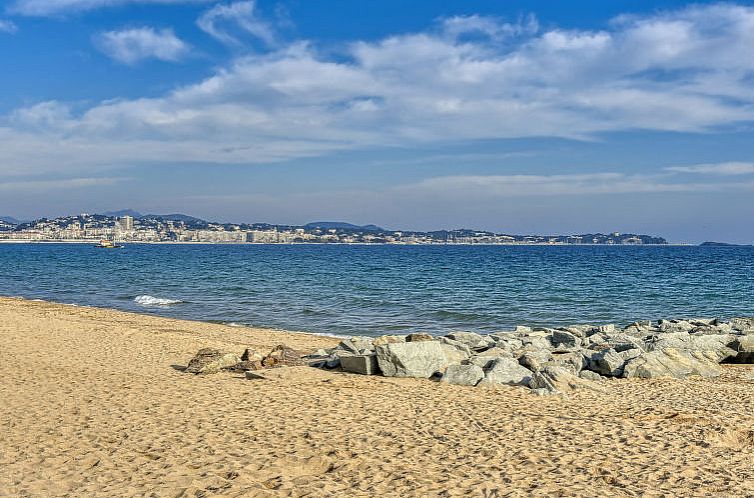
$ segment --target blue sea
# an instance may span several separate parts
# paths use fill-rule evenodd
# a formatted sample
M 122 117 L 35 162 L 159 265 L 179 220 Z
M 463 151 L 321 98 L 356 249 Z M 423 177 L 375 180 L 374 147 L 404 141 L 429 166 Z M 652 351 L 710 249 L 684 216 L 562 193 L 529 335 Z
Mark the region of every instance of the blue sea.
M 0 244 L 0 294 L 120 309 L 180 318 L 341 335 L 374 335 L 420 331 L 444 333 L 454 330 L 489 332 L 509 329 L 517 325 L 564 325 L 576 323 L 629 323 L 636 320 L 672 317 L 725 317 L 754 314 L 754 247 L 470 246 L 233 245 L 130 245 L 118 250 L 101 250 L 87 244 Z

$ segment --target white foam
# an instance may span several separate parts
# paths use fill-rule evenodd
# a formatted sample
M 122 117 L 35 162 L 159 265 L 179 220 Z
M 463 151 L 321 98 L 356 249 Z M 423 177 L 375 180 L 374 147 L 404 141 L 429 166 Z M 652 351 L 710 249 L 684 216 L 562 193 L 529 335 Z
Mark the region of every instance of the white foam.
M 167 306 L 184 302 L 180 300 L 169 299 L 165 298 L 161 298 L 148 295 L 141 295 L 134 298 L 134 302 L 142 306 Z

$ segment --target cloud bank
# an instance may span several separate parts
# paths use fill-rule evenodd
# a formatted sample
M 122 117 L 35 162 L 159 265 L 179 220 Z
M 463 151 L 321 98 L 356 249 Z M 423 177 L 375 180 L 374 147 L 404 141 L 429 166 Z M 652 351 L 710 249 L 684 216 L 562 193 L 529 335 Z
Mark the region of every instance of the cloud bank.
M 119 164 L 194 161 L 221 163 L 254 164 L 323 155 L 336 151 L 388 147 L 408 147 L 530 137 L 590 139 L 606 132 L 639 130 L 703 133 L 754 122 L 754 59 L 750 56 L 754 41 L 754 7 L 722 4 L 692 7 L 641 17 L 621 16 L 602 30 L 541 29 L 531 17 L 512 24 L 478 16 L 450 18 L 425 31 L 351 43 L 335 56 L 323 54 L 311 42 L 297 41 L 266 52 L 240 57 L 205 80 L 172 91 L 158 98 L 114 99 L 83 108 L 62 102 L 44 102 L 14 111 L 0 120 L 0 169 L 13 170 L 19 157 L 25 157 L 25 167 L 43 170 L 74 162 L 79 167 Z M 172 33 L 144 29 L 109 33 L 103 46 L 116 59 L 130 64 L 147 56 L 173 61 L 186 49 Z M 229 13 L 245 12 L 242 19 L 253 19 L 253 3 L 238 2 L 209 10 L 204 23 L 207 32 L 222 39 L 220 21 L 239 20 Z M 258 37 L 268 36 L 254 28 Z

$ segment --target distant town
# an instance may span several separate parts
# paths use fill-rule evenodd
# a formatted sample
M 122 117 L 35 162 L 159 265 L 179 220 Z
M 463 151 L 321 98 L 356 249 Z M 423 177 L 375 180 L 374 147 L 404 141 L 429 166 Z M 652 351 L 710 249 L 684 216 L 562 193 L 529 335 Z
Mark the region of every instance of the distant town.
M 323 243 L 358 244 L 447 244 L 554 245 L 580 244 L 599 245 L 664 245 L 668 242 L 662 237 L 624 233 L 564 235 L 513 235 L 466 229 L 432 231 L 428 232 L 387 230 L 374 225 L 359 226 L 340 222 L 316 222 L 301 226 L 277 225 L 264 223 L 242 224 L 210 222 L 182 214 L 162 215 L 143 215 L 129 210 L 102 214 L 83 214 L 49 219 L 43 218 L 31 221 L 21 221 L 6 217 L 0 218 L 0 242 L 96 242 L 104 239 L 118 242 L 149 243 L 201 243 L 276 244 Z

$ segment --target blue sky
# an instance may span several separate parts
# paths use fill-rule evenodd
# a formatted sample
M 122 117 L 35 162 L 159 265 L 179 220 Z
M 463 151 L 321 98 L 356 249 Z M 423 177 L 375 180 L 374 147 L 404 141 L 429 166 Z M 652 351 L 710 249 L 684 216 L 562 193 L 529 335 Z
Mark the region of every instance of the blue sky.
M 665 236 L 676 243 L 715 240 L 754 243 L 754 8 L 752 3 L 485 1 L 355 1 L 67 0 L 11 0 L 0 3 L 0 213 L 22 218 L 132 208 L 145 212 L 182 212 L 216 220 L 299 224 L 324 219 L 377 224 L 397 229 L 479 228 L 511 233 L 640 232 Z

